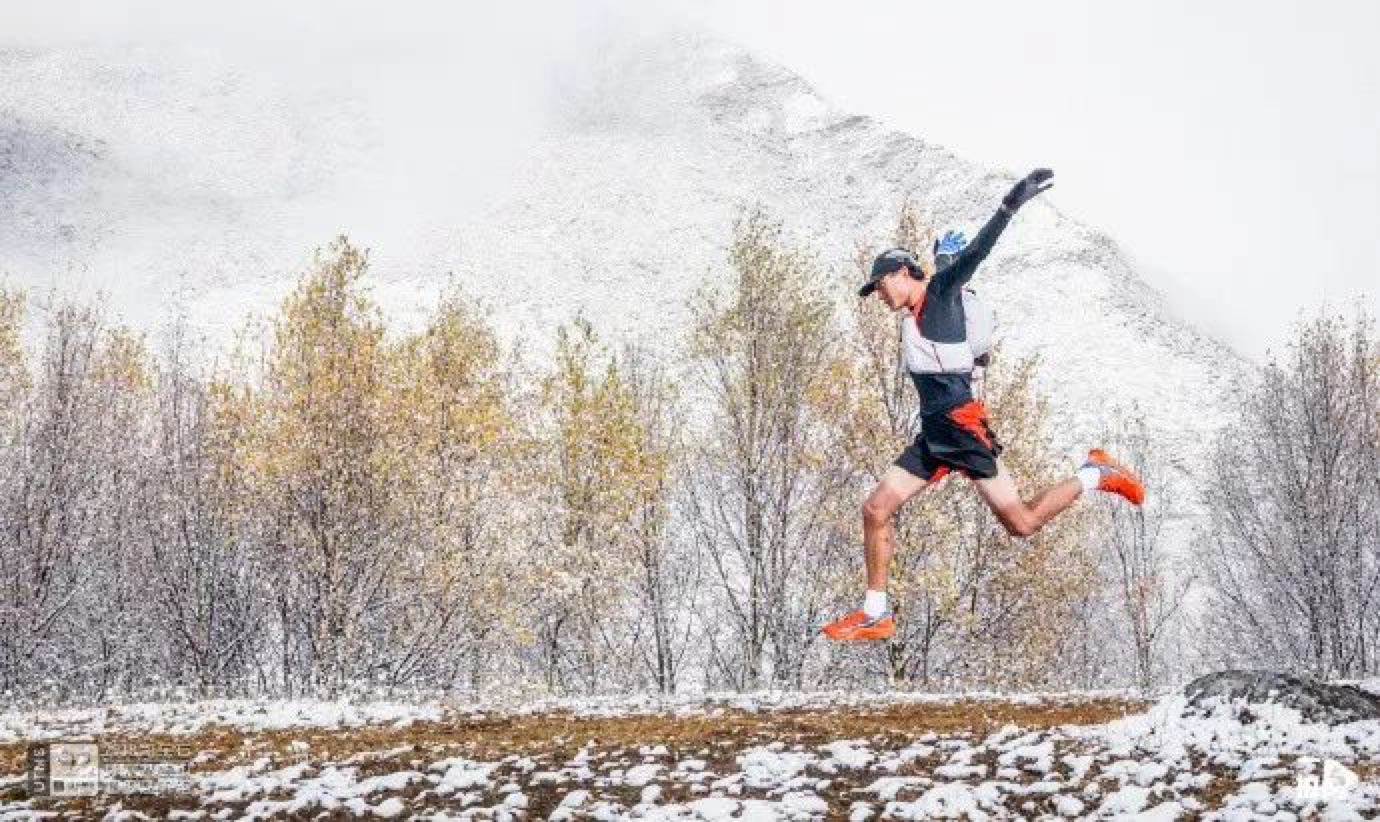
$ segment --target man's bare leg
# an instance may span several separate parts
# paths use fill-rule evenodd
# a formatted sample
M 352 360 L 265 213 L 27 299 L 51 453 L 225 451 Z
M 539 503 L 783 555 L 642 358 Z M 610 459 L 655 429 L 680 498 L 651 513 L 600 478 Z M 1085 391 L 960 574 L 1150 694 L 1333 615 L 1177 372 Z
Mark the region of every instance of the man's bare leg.
M 1014 536 L 1025 537 L 1031 536 L 1046 524 L 1073 504 L 1083 492 L 1083 483 L 1076 477 L 1058 483 L 1042 491 L 1028 502 L 1022 501 L 1013 478 L 999 458 L 997 462 L 998 472 L 994 478 L 974 480 L 974 484 L 978 492 L 1009 533 Z
M 864 549 L 868 590 L 885 591 L 889 574 L 890 564 L 895 552 L 894 529 L 893 521 L 896 513 L 903 504 L 924 489 L 930 483 L 893 464 L 888 468 L 881 479 L 865 500 L 863 510 Z
M 891 560 L 895 552 L 893 518 L 903 504 L 930 484 L 895 465 L 888 469 L 868 496 L 863 506 L 864 550 L 868 589 L 865 593 L 863 607 L 823 627 L 822 632 L 832 640 L 880 640 L 894 635 L 895 622 L 888 612 L 885 593 Z

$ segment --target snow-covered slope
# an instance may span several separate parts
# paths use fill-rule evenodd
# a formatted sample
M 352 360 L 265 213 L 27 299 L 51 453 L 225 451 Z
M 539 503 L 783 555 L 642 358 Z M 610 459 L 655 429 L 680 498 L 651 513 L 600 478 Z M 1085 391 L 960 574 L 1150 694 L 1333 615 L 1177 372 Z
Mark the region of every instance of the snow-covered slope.
M 315 248 L 342 230 L 375 251 L 376 297 L 404 325 L 420 316 L 451 277 L 492 306 L 495 322 L 539 357 L 557 325 L 581 311 L 610 335 L 637 334 L 663 346 L 677 341 L 694 290 L 724 276 L 724 252 L 733 219 L 750 203 L 761 202 L 835 276 L 847 279 L 857 243 L 882 244 L 902 202 L 910 198 L 939 226 L 976 230 L 1013 178 L 979 167 L 921 139 L 833 109 L 800 78 L 723 43 L 679 35 L 607 51 L 599 64 L 566 74 L 554 123 L 525 149 L 501 186 L 471 186 L 474 165 L 457 162 L 442 139 L 407 144 L 415 156 L 400 158 L 389 130 L 400 128 L 337 86 L 305 89 L 196 55 L 135 50 L 0 52 L 0 269 L 24 287 L 101 287 L 127 320 L 152 330 L 165 319 L 174 290 L 186 296 L 191 318 L 223 342 L 249 311 L 269 311 Z M 1157 292 L 1135 275 L 1110 238 L 1059 214 L 1054 195 L 1024 208 L 974 282 L 998 310 L 1007 351 L 1040 354 L 1061 445 L 1073 453 L 1106 426 L 1105 408 L 1138 406 L 1147 412 L 1156 441 L 1194 463 L 1223 417 L 1230 396 L 1225 377 L 1245 366 L 1234 353 L 1171 316 Z M 399 183 L 426 178 L 424 192 Z

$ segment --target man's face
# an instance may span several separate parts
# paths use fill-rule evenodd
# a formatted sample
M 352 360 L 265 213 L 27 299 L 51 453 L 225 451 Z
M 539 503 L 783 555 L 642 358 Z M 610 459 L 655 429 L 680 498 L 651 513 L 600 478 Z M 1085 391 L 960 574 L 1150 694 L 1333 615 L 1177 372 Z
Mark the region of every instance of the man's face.
M 884 276 L 879 280 L 875 291 L 881 301 L 893 310 L 902 307 L 905 301 L 905 292 L 909 276 L 906 269 L 902 267 Z

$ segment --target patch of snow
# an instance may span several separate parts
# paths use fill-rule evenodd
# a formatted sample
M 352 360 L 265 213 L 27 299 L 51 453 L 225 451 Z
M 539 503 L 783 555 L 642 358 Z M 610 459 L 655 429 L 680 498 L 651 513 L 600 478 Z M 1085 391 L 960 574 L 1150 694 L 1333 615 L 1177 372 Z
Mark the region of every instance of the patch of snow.
M 768 788 L 778 786 L 788 782 L 800 774 L 811 760 L 808 754 L 772 751 L 766 748 L 752 748 L 739 757 L 746 786 L 754 788 Z
M 641 787 L 646 785 L 658 775 L 665 768 L 656 764 L 643 764 L 627 770 L 623 776 L 624 783 L 633 787 Z
M 905 816 L 912 819 L 963 818 L 978 820 L 988 819 L 988 815 L 979 808 L 978 801 L 970 787 L 962 783 L 938 785 L 928 790 L 906 810 Z
M 865 742 L 850 740 L 840 740 L 824 745 L 823 748 L 831 757 L 822 764 L 850 769 L 858 769 L 866 767 L 875 757 L 868 749 Z
M 1075 797 L 1069 796 L 1059 796 L 1054 798 L 1054 806 L 1057 813 L 1065 817 L 1075 817 L 1083 813 L 1085 805 L 1082 801 Z
M 1149 789 L 1134 785 L 1127 785 L 1107 796 L 1098 808 L 1098 814 L 1108 817 L 1117 817 L 1137 813 L 1145 807 L 1149 797 Z

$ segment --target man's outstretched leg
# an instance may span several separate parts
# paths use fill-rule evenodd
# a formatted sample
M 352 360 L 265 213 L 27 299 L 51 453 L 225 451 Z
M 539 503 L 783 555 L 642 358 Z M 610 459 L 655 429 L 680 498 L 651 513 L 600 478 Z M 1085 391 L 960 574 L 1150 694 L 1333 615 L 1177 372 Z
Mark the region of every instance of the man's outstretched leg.
M 890 564 L 895 552 L 894 533 L 894 516 L 901 506 L 930 483 L 898 466 L 892 465 L 869 495 L 863 505 L 864 548 L 867 584 L 863 608 L 848 614 L 823 628 L 825 635 L 832 639 L 884 639 L 894 634 L 895 626 L 886 602 L 886 590 Z
M 979 493 L 1009 533 L 1018 537 L 1029 537 L 1065 510 L 1086 491 L 1099 490 L 1119 494 L 1135 505 L 1140 505 L 1144 496 L 1143 487 L 1134 474 L 1099 449 L 1094 449 L 1075 476 L 1047 488 L 1028 502 L 1022 501 L 1013 479 L 1001 461 L 997 460 L 997 476 L 987 479 L 977 479 L 974 483 Z

